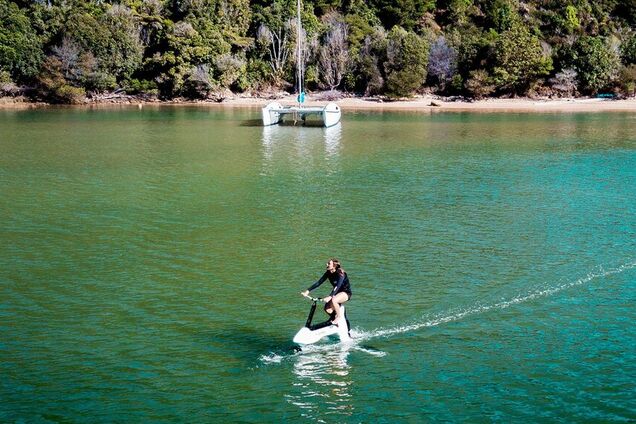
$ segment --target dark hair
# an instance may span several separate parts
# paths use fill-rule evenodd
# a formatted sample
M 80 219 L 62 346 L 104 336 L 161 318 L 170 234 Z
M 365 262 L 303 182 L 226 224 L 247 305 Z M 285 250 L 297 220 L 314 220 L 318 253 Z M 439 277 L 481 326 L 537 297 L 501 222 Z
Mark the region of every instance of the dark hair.
M 333 262 L 336 272 L 337 272 L 342 275 L 344 275 L 345 274 L 345 270 L 342 268 L 339 260 L 335 258 L 331 258 L 329 261 Z

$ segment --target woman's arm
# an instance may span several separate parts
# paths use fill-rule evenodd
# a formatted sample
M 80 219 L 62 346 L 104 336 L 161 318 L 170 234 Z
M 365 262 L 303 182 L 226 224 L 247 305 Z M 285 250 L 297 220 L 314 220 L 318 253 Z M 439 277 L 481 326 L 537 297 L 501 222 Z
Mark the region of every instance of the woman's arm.
M 307 289 L 307 292 L 309 292 L 320 286 L 328 277 L 327 272 L 325 272 L 321 278 L 313 284 Z

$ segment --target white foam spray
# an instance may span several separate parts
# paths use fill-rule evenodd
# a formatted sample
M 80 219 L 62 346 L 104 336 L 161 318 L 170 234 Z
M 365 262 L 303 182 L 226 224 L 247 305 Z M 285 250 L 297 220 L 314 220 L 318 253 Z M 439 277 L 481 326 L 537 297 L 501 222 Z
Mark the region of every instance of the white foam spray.
M 567 289 L 585 284 L 595 279 L 621 273 L 636 267 L 636 262 L 631 262 L 610 270 L 606 270 L 601 267 L 595 272 L 589 274 L 574 281 L 561 284 L 551 287 L 539 289 L 526 294 L 492 304 L 480 305 L 469 307 L 464 309 L 448 311 L 428 318 L 423 321 L 410 324 L 385 329 L 381 328 L 367 332 L 358 332 L 357 336 L 364 340 L 375 338 L 389 337 L 395 335 L 418 330 L 427 327 L 432 327 L 451 322 L 460 320 L 468 316 L 475 315 L 498 309 L 502 310 L 514 305 L 534 300 L 538 298 L 547 297 Z

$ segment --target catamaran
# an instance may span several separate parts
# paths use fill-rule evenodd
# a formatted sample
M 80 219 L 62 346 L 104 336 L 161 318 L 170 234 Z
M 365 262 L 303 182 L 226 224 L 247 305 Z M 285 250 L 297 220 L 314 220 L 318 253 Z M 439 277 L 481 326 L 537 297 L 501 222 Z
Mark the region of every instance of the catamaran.
M 302 31 L 300 14 L 301 6 L 301 0 L 297 0 L 297 41 L 296 45 L 297 61 L 297 106 L 283 106 L 278 102 L 272 102 L 266 105 L 262 110 L 262 121 L 264 126 L 274 125 L 279 123 L 286 117 L 293 119 L 294 123 L 300 122 L 304 123 L 315 121 L 320 125 L 327 127 L 335 126 L 340 120 L 341 116 L 341 108 L 336 104 L 331 102 L 323 106 L 319 106 L 307 107 L 303 106 L 305 99 L 305 94 L 303 90 L 304 68 L 302 58 L 302 42 L 301 38 Z

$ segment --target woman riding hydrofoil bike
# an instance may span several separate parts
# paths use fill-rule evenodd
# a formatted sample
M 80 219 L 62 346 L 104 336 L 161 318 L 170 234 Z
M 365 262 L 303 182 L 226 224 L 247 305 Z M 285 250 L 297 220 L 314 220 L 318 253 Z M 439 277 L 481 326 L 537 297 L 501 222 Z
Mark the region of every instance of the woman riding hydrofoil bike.
M 320 286 L 324 281 L 329 280 L 333 288 L 329 296 L 324 298 L 325 305 L 324 310 L 330 317 L 332 323 L 336 325 L 340 317 L 340 305 L 348 301 L 351 297 L 351 288 L 347 274 L 342 268 L 338 259 L 333 258 L 328 261 L 326 265 L 326 271 L 323 276 L 305 291 L 300 293 L 304 296 L 308 296 L 309 292 Z

